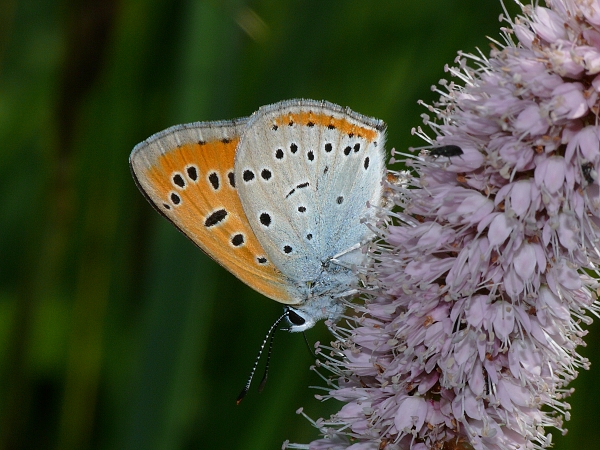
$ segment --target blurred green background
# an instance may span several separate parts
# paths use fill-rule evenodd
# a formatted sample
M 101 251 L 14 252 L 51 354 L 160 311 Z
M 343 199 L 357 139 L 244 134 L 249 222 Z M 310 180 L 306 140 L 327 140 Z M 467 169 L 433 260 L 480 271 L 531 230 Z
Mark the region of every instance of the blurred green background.
M 388 122 L 388 148 L 404 149 L 420 143 L 409 130 L 421 124 L 419 98 L 430 102 L 438 96 L 429 88 L 444 76 L 443 65 L 452 62 L 458 50 L 489 49 L 485 35 L 498 37 L 500 6 L 497 0 L 286 0 L 226 1 L 158 0 L 0 1 L 0 267 L 0 449 L 279 449 L 284 440 L 307 443 L 318 434 L 295 410 L 302 405 L 312 418 L 327 416 L 340 406 L 334 402 L 318 403 L 310 386 L 322 383 L 308 368 L 313 363 L 301 336 L 281 332 L 275 344 L 269 382 L 260 396 L 254 387 L 240 407 L 235 404 L 265 332 L 281 311 L 281 306 L 258 295 L 207 258 L 149 206 L 133 184 L 126 161 L 133 146 L 155 132 L 177 123 L 247 116 L 262 105 L 296 97 L 326 99 Z M 556 449 L 595 448 L 600 437 L 597 379 L 600 373 L 598 329 L 583 352 L 597 365 L 577 379 L 568 437 L 556 436 Z M 323 324 L 308 332 L 310 341 L 330 341 Z

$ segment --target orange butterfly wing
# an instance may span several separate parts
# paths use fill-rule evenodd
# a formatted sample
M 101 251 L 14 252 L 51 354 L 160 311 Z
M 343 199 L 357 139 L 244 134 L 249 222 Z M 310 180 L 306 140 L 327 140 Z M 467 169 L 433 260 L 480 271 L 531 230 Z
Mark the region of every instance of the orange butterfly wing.
M 232 121 L 195 123 L 175 126 L 154 135 L 136 146 L 130 155 L 130 166 L 138 186 L 155 208 L 212 258 L 249 286 L 264 295 L 281 303 L 292 304 L 300 303 L 300 299 L 292 298 L 289 280 L 268 260 L 245 215 L 235 187 L 234 166 L 236 147 L 248 119 L 239 119 Z

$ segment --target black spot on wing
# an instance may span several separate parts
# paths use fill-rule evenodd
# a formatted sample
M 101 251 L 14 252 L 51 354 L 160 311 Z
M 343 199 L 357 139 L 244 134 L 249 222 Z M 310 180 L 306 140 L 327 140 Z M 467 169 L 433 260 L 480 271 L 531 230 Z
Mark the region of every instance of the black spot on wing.
M 237 234 L 236 234 L 231 238 L 231 242 L 233 246 L 237 247 L 241 246 L 244 242 L 244 238 L 243 234 L 239 233 Z
M 197 181 L 198 177 L 198 171 L 196 167 L 194 166 L 189 166 L 186 168 L 186 172 L 190 180 L 195 181 Z
M 309 182 L 305 182 L 297 185 L 296 187 L 289 191 L 285 198 L 287 199 L 288 198 L 293 194 L 295 193 L 296 189 L 302 189 L 307 187 L 310 185 Z
M 270 226 L 270 225 L 272 221 L 271 216 L 267 213 L 261 213 L 259 217 L 259 219 L 260 223 L 266 227 Z
M 266 168 L 261 171 L 261 176 L 263 179 L 263 180 L 267 181 L 272 177 L 272 173 L 268 168 L 267 170 Z
M 215 172 L 211 172 L 213 173 L 210 173 L 208 178 L 211 185 L 214 190 L 218 190 L 220 185 L 220 180 L 218 174 Z
M 184 188 L 186 184 L 181 174 L 177 173 L 174 176 L 173 174 L 172 180 L 175 185 L 180 188 Z
M 228 214 L 226 210 L 225 209 L 221 209 L 214 212 L 209 216 L 206 218 L 205 223 L 204 222 L 205 227 L 211 227 L 216 225 L 224 220 Z

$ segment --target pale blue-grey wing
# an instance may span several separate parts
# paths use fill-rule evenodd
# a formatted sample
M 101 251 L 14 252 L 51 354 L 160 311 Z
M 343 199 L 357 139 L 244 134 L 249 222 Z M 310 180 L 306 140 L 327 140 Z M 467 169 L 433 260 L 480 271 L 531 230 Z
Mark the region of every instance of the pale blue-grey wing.
M 363 221 L 371 219 L 375 212 L 373 207 L 381 204 L 384 163 L 385 124 L 381 121 L 363 116 L 348 109 L 324 101 L 302 100 L 291 100 L 263 107 L 250 118 L 237 149 L 235 165 L 235 175 L 242 204 L 251 226 L 269 258 L 284 274 L 297 281 L 313 281 L 323 270 L 323 264 L 334 256 L 358 245 L 371 237 L 372 233 Z M 351 263 L 361 260 L 359 250 L 340 258 Z

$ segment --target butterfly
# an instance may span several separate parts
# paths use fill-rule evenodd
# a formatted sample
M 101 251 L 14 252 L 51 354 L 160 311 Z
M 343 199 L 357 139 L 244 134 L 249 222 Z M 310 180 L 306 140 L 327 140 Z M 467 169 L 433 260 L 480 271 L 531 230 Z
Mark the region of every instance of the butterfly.
M 286 305 L 285 314 L 292 332 L 304 331 L 322 319 L 338 320 L 345 308 L 342 299 L 356 293 L 357 267 L 365 263 L 363 244 L 375 236 L 367 224 L 373 220 L 383 196 L 385 125 L 382 121 L 364 116 L 329 102 L 297 99 L 285 101 L 262 107 L 249 117 L 227 121 L 199 122 L 174 126 L 151 136 L 133 149 L 129 160 L 132 173 L 138 187 L 154 207 L 208 255 L 242 281 L 265 296 Z

